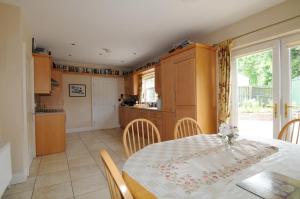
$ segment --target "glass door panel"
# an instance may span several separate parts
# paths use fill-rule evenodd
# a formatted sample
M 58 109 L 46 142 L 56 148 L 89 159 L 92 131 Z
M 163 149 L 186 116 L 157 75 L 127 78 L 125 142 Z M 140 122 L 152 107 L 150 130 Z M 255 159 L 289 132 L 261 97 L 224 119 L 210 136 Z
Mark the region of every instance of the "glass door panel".
M 296 46 L 289 49 L 290 67 L 290 83 L 291 87 L 290 94 L 290 103 L 285 105 L 286 107 L 285 108 L 289 118 L 292 119 L 300 118 L 300 69 L 300 45 Z
M 300 33 L 295 35 L 289 36 L 282 39 L 281 43 L 282 65 L 281 75 L 282 83 L 282 105 L 283 107 L 282 112 L 282 116 L 281 125 L 282 127 L 288 122 L 293 119 L 300 118 Z
M 237 83 L 238 105 L 238 127 L 242 135 L 243 134 L 264 137 L 273 138 L 273 74 L 272 52 L 272 48 L 267 50 L 239 57 L 236 59 L 237 75 Z

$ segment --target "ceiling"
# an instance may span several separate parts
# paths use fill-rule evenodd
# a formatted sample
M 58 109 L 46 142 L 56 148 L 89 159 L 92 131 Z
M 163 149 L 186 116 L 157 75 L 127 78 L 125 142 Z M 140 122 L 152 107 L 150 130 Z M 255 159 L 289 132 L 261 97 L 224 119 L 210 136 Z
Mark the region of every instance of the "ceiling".
M 63 60 L 72 62 L 87 63 L 123 67 L 127 66 L 131 67 L 151 59 L 159 54 L 168 50 L 172 44 L 184 39 L 197 35 L 201 36 L 238 21 L 241 19 L 268 8 L 285 0 L 253 0 L 249 1 L 233 0 L 216 0 L 9 0 L 9 1 L 21 6 L 24 10 L 25 15 L 32 27 L 34 36 L 37 42 L 38 46 L 51 50 L 55 60 Z

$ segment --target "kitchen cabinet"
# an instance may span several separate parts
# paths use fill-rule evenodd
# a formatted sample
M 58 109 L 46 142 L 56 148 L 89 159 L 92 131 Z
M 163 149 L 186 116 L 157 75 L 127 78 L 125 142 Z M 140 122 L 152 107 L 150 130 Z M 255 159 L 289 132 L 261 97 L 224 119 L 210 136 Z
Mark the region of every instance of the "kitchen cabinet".
M 59 109 L 63 109 L 64 100 L 63 97 L 63 78 L 62 71 L 54 70 L 51 73 L 51 77 L 56 83 L 51 85 L 51 95 L 39 95 L 40 100 L 39 105 L 42 107 L 50 107 Z
M 168 112 L 175 112 L 175 80 L 176 72 L 174 69 L 173 61 L 172 57 L 168 59 L 166 59 L 161 61 L 161 85 L 162 91 L 161 89 L 162 95 L 161 100 L 162 106 L 162 110 Z
M 129 74 L 125 76 L 124 77 L 124 91 L 126 95 L 137 95 L 138 93 L 138 76 L 135 74 Z
M 192 117 L 197 121 L 205 133 L 215 133 L 217 130 L 217 117 L 216 94 L 216 52 L 215 48 L 201 44 L 193 44 L 168 55 L 161 57 L 161 68 L 162 100 L 162 107 L 163 111 L 168 112 L 169 115 L 174 114 L 177 121 L 178 120 L 184 117 Z M 169 121 L 166 125 L 164 120 L 164 128 L 171 128 L 172 122 Z
M 37 94 L 50 94 L 51 90 L 51 75 L 52 63 L 53 65 L 52 59 L 49 55 L 39 54 L 33 54 L 34 60 L 34 92 Z
M 173 112 L 163 112 L 163 130 L 163 135 L 164 141 L 169 140 L 173 140 L 174 138 L 174 130 L 176 122 L 175 113 Z
M 161 95 L 161 68 L 160 64 L 157 64 L 155 67 L 155 91 L 157 94 L 159 98 Z
M 161 111 L 144 108 L 126 107 L 120 106 L 119 109 L 119 113 L 120 117 L 119 119 L 121 128 L 123 128 L 124 129 L 128 123 L 129 123 L 135 119 L 137 119 L 141 118 L 150 120 L 151 122 L 155 124 L 155 125 L 158 129 L 160 133 L 162 140 L 164 140 L 163 128 L 162 113 Z
M 55 113 L 37 113 L 35 117 L 35 123 L 36 145 L 36 152 L 37 156 L 39 156 L 51 154 L 55 153 L 64 152 L 65 150 L 65 113 L 63 112 L 59 112 Z
M 196 91 L 195 76 L 195 58 L 184 58 L 181 60 L 174 61 L 174 68 L 176 68 L 176 90 L 175 88 L 176 96 L 176 101 L 175 99 L 176 106 L 185 105 L 183 106 L 192 105 L 196 105 L 196 94 L 195 96 Z
M 125 128 L 126 124 L 125 120 L 126 114 L 125 113 L 126 109 L 125 108 L 120 106 L 119 109 L 119 120 L 120 126 L 121 128 Z

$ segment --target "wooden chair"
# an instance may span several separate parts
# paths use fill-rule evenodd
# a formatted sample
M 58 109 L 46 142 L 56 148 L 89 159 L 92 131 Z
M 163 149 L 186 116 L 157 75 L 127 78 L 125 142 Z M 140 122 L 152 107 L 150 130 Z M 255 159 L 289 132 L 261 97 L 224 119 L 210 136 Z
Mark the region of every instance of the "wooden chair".
M 133 199 L 133 197 L 127 187 L 123 179 L 121 174 L 118 169 L 114 163 L 112 159 L 106 150 L 101 150 L 100 153 L 101 158 L 104 164 L 105 171 L 109 188 L 111 196 L 112 199 Z
M 188 117 L 186 117 L 179 120 L 178 120 L 175 126 L 174 133 L 174 138 L 177 139 L 189 136 L 198 135 L 202 134 L 202 131 L 196 120 L 193 119 Z
M 278 139 L 291 142 L 292 143 L 298 144 L 299 140 L 300 124 L 300 119 L 295 119 L 290 121 L 281 129 L 281 130 L 279 134 Z
M 125 129 L 123 135 L 123 143 L 127 157 L 129 157 L 134 153 L 148 145 L 159 142 L 161 142 L 161 140 L 159 132 L 157 128 L 151 121 L 144 119 L 136 119 L 132 121 L 125 127 Z

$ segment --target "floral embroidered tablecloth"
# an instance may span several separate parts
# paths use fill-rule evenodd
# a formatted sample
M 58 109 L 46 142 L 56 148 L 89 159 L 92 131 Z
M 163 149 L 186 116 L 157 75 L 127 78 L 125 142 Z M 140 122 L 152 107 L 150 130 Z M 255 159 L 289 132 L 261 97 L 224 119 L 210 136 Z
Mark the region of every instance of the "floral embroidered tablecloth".
M 249 138 L 243 138 L 237 141 L 233 147 L 229 149 L 223 145 L 221 139 L 215 135 L 200 135 L 151 145 L 136 153 L 129 158 L 124 166 L 123 171 L 147 190 L 158 198 L 189 198 L 193 199 L 206 198 L 255 198 L 257 197 L 235 186 L 236 183 L 263 170 L 269 170 L 282 173 L 286 175 L 286 167 L 291 165 L 286 163 L 287 158 L 295 164 L 299 164 L 297 169 L 293 168 L 294 172 L 298 172 L 298 178 L 300 178 L 300 146 L 294 145 L 276 140 L 268 140 Z M 292 154 L 299 156 L 296 159 Z

